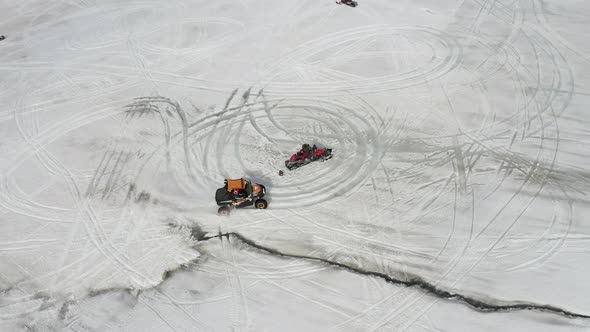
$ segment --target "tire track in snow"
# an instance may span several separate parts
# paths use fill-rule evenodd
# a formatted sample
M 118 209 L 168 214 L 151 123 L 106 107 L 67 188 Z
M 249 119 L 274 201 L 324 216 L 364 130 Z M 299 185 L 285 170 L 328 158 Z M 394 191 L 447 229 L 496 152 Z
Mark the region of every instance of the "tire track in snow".
M 527 104 L 532 102 L 535 100 L 534 96 L 529 98 Z M 522 15 L 517 15 L 516 22 L 520 22 L 523 21 L 518 19 L 519 16 L 522 20 Z M 512 33 L 510 37 L 508 38 L 513 40 L 515 38 L 516 34 Z M 546 102 L 546 105 L 550 105 L 552 99 L 548 99 Z M 543 181 L 544 176 L 542 174 L 537 180 Z M 535 54 L 537 54 L 537 58 L 536 63 L 539 64 L 540 62 L 538 55 L 538 53 Z M 528 107 L 525 105 L 525 107 L 521 108 L 528 112 Z M 537 87 L 541 84 L 539 80 L 537 80 Z M 537 115 L 534 117 L 539 118 L 543 117 L 541 116 L 543 115 Z M 505 176 L 509 175 L 508 171 L 507 173 L 506 171 Z M 511 64 L 511 67 L 514 67 L 515 64 Z M 472 163 L 470 168 L 474 168 Z M 522 26 L 521 22 L 518 26 Z M 521 62 L 516 62 L 517 65 Z M 479 157 L 475 160 L 476 162 L 479 158 Z M 539 153 L 542 149 L 542 147 L 539 151 Z M 549 169 L 548 172 L 552 172 Z M 557 65 L 556 63 L 556 68 L 558 68 Z M 488 149 L 487 149 L 485 150 L 492 151 Z M 525 70 L 527 69 L 523 67 Z M 529 172 L 525 172 L 525 174 L 527 173 Z M 530 121 L 530 118 L 529 120 L 526 121 Z M 544 125 L 541 126 L 544 127 Z M 551 107 L 553 106 L 548 106 Z M 546 172 L 541 172 L 544 173 Z M 496 190 L 498 189 L 497 187 Z
M 378 166 L 383 155 L 383 150 L 388 141 L 381 129 L 375 125 L 371 111 L 356 103 L 352 106 L 341 101 L 320 101 L 316 99 L 282 99 L 269 108 L 267 98 L 250 100 L 249 94 L 244 96 L 237 106 L 231 106 L 236 90 L 228 99 L 222 111 L 207 115 L 189 125 L 186 134 L 189 147 L 203 146 L 203 151 L 194 156 L 206 171 L 206 178 L 213 179 L 221 174 L 227 177 L 236 173 L 259 177 L 249 165 L 253 164 L 258 167 L 259 161 L 240 157 L 247 154 L 242 148 L 248 145 L 245 138 L 262 130 L 273 131 L 266 127 L 273 123 L 282 122 L 291 124 L 300 122 L 314 124 L 331 130 L 315 140 L 326 141 L 318 144 L 332 147 L 337 155 L 331 160 L 326 162 L 323 170 L 316 172 L 317 165 L 313 164 L 301 169 L 295 170 L 303 180 L 294 181 L 292 177 L 286 177 L 281 182 L 273 183 L 272 188 L 273 207 L 278 208 L 315 204 L 341 196 L 350 196 Z M 311 132 L 285 128 L 282 123 L 278 133 L 283 133 L 306 141 L 312 137 Z M 268 140 L 262 144 L 269 147 L 280 141 L 284 142 L 289 141 L 284 138 L 267 135 Z M 226 161 L 235 161 L 234 165 L 241 165 L 241 170 L 224 168 Z M 170 145 L 175 146 L 180 137 L 180 133 L 171 135 Z M 357 108 L 368 110 L 370 117 L 360 116 Z M 285 146 L 295 150 L 301 142 L 293 142 Z M 208 162 L 210 153 L 215 153 L 216 163 Z M 258 125 L 245 127 L 247 123 L 252 124 L 253 118 Z M 208 150 L 210 146 L 217 146 L 216 152 Z M 226 153 L 226 148 L 234 150 L 230 153 Z M 250 149 L 250 155 L 258 155 Z M 307 188 L 302 192 L 295 188 Z M 335 146 L 329 142 L 341 144 Z M 230 145 L 230 137 L 234 138 Z M 349 158 L 343 159 L 348 154 Z
M 535 173 L 534 177 L 536 181 L 544 182 L 547 181 L 547 176 L 552 172 L 553 166 L 550 166 L 547 170 L 547 172 L 544 170 L 539 172 L 538 177 Z M 478 155 L 476 159 L 469 165 L 471 165 L 470 169 L 473 169 L 473 165 L 479 160 L 482 155 L 482 153 L 478 153 Z M 545 110 L 550 109 L 555 106 L 550 104 L 553 99 L 550 99 L 546 100 L 547 105 L 549 105 L 545 108 Z M 536 98 L 532 97 L 528 99 L 528 103 L 534 102 Z M 538 118 L 543 117 L 542 116 L 536 115 L 533 117 Z M 528 109 L 525 107 L 521 108 L 528 112 Z M 531 124 L 530 123 L 529 121 L 530 117 L 527 119 L 527 123 Z M 566 102 L 563 107 L 566 107 L 567 103 L 568 102 Z M 481 134 L 481 130 L 480 133 L 475 136 L 480 136 Z M 540 63 L 538 59 L 536 63 Z M 555 152 L 557 152 L 557 148 L 556 147 Z M 554 181 L 551 182 L 555 185 Z M 540 83 L 538 83 L 538 86 L 540 86 Z M 546 125 L 542 125 L 543 128 Z M 484 130 L 484 127 L 480 128 Z M 526 175 L 529 172 L 525 172 Z M 558 68 L 557 66 L 556 64 L 556 68 Z M 509 175 L 508 173 L 505 174 Z M 492 125 L 494 125 L 493 122 Z M 492 150 L 487 150 L 490 151 Z
M 531 179 L 542 183 L 550 180 L 552 184 L 556 184 L 555 181 L 548 177 L 551 172 L 553 172 L 553 166 L 548 164 L 549 168 L 541 167 L 537 168 L 533 174 Z M 486 129 L 488 130 L 492 128 L 499 131 L 498 132 L 485 139 L 488 140 L 492 139 L 491 137 L 498 136 L 502 133 L 500 130 L 506 130 L 497 124 L 509 124 L 509 122 L 505 120 L 501 121 L 502 122 L 494 121 L 490 122 L 489 125 L 481 127 L 479 133 L 475 134 L 476 133 L 469 133 L 473 136 L 485 136 L 487 134 L 482 131 Z M 544 100 L 545 107 L 541 106 L 544 111 L 549 110 L 556 107 L 561 109 L 561 106 L 566 107 L 567 101 L 563 104 L 559 105 L 552 104 L 555 99 L 556 98 L 552 97 Z M 470 161 L 470 170 L 473 170 L 473 167 L 477 161 L 478 162 L 483 155 L 489 153 L 494 152 L 494 150 L 484 149 L 478 148 L 479 151 L 476 158 Z M 513 68 L 512 71 L 514 74 L 517 70 L 526 72 L 528 69 L 521 65 L 520 69 L 514 68 L 514 66 L 520 66 L 520 61 L 515 62 L 511 61 L 508 65 Z M 531 96 L 527 96 L 527 101 L 525 105 L 534 105 L 536 100 L 538 104 L 538 100 L 535 95 Z M 530 124 L 532 120 L 536 119 L 540 119 L 544 115 L 534 114 L 536 115 L 527 118 L 526 123 Z M 528 107 L 521 106 L 519 110 L 524 110 L 525 114 L 528 113 Z M 541 153 L 545 150 L 542 146 L 537 152 Z M 531 174 L 525 170 L 529 167 L 522 169 L 526 171 L 523 174 L 529 174 L 529 178 Z M 519 159 L 513 159 L 515 160 L 521 159 L 515 154 L 512 155 Z M 504 153 L 497 153 L 494 154 L 500 156 Z M 555 68 L 560 68 L 558 64 L 555 64 Z M 536 63 L 541 63 L 538 57 Z M 517 112 L 513 115 L 516 116 L 521 113 Z M 557 153 L 557 146 L 554 151 L 550 151 Z M 511 153 L 510 153 L 504 158 L 510 157 Z M 539 79 L 537 86 L 541 85 Z M 548 126 L 542 124 L 541 128 Z M 512 52 L 513 54 L 518 55 L 517 52 Z M 494 71 L 497 73 L 500 67 Z M 519 59 L 521 57 L 517 56 L 515 59 Z M 529 133 L 526 137 L 531 137 Z M 543 141 L 546 136 L 542 136 Z M 507 171 L 506 176 L 510 175 Z M 540 128 L 539 131 L 544 132 Z M 537 154 L 538 159 L 540 154 Z M 506 64 L 502 65 L 506 67 Z M 550 153 L 553 155 L 554 156 L 554 153 Z M 545 155 L 547 153 L 542 153 Z M 527 163 L 522 164 L 527 165 Z M 528 164 L 530 166 L 532 164 Z
M 50 153 L 45 148 L 54 138 L 48 134 L 62 130 L 62 134 L 89 123 L 85 121 L 73 128 L 68 128 L 72 122 L 65 121 L 57 124 L 66 126 L 40 130 L 37 119 L 38 112 L 29 112 L 30 119 L 24 118 L 25 113 L 19 112 L 16 117 L 18 127 L 23 137 L 31 146 L 31 152 L 36 155 L 48 172 L 63 177 L 71 192 L 74 196 L 73 199 L 77 206 L 79 213 L 87 207 L 86 213 L 78 214 L 78 220 L 87 218 L 91 225 L 87 225 L 83 222 L 91 243 L 103 254 L 108 261 L 112 259 L 120 263 L 130 272 L 140 279 L 145 279 L 144 275 L 138 272 L 122 260 L 122 254 L 117 247 L 113 247 L 111 242 L 113 238 L 119 236 L 118 231 L 107 234 L 98 219 L 96 213 L 87 198 L 82 198 L 77 182 L 81 176 L 75 175 Z M 53 277 L 60 278 L 60 273 L 88 259 L 88 254 L 84 254 L 81 258 L 64 264 L 55 270 L 44 275 L 32 277 L 27 283 Z M 120 177 L 122 171 L 117 169 L 117 164 L 115 168 L 111 169 L 106 185 L 105 192 L 109 193 Z M 8 170 L 6 180 L 25 160 L 29 159 L 29 154 L 24 151 L 13 165 L 13 168 Z M 101 169 L 99 166 L 90 181 L 96 185 L 96 177 L 100 175 Z M 89 277 L 94 269 L 89 269 L 81 275 Z M 77 116 L 72 119 L 85 118 L 89 115 Z M 73 213 L 77 208 L 63 210 Z M 121 152 L 119 152 L 117 160 L 121 159 Z M 103 171 L 108 167 L 108 161 Z M 89 188 L 93 193 L 95 188 Z M 73 243 L 71 239 L 66 243 Z M 63 257 L 67 256 L 68 249 Z M 73 217 L 65 220 L 73 220 Z M 105 250 L 101 250 L 104 244 Z M 98 116 L 104 117 L 103 113 Z M 18 200 L 17 196 L 12 199 Z M 60 282 L 64 282 L 63 278 Z
M 123 255 L 117 248 L 112 245 L 112 239 L 120 235 L 116 232 L 111 232 L 110 237 L 107 237 L 106 233 L 100 222 L 97 220 L 97 216 L 89 201 L 92 197 L 87 197 L 83 200 L 83 204 L 88 207 L 87 217 L 92 221 L 96 228 L 99 237 L 97 241 L 92 241 L 93 237 L 91 233 L 88 233 L 88 228 L 85 228 L 89 237 L 99 251 L 102 252 L 97 243 L 104 241 L 108 242 L 114 251 L 114 254 Z M 73 192 L 75 192 L 73 198 L 74 202 L 78 202 L 82 198 L 75 179 L 71 172 L 48 152 L 42 147 L 39 148 L 42 157 L 48 161 L 42 164 L 49 170 L 49 164 L 55 165 L 57 174 L 65 176 L 65 180 L 68 182 L 70 187 L 74 186 Z M 123 155 L 123 151 L 120 151 L 114 165 L 110 171 L 109 177 L 106 183 L 102 194 L 103 198 L 111 192 L 113 184 L 120 175 L 121 171 L 117 173 L 118 165 Z M 39 136 L 38 127 L 32 127 L 36 129 L 35 136 Z M 28 140 L 31 141 L 35 140 L 31 135 Z M 115 259 L 126 266 L 120 259 Z M 78 218 L 86 219 L 79 215 L 78 215 Z M 133 272 L 134 270 L 128 266 L 128 268 Z M 33 113 L 33 115 L 37 115 L 39 113 Z M 66 254 L 70 250 L 66 249 Z M 105 165 L 105 169 L 102 171 L 106 170 L 107 165 Z M 102 235 L 102 240 L 100 239 L 100 235 Z M 25 137 L 27 136 L 22 132 Z M 70 242 L 68 242 L 68 248 Z
M 347 30 L 322 37 L 305 43 L 293 50 L 289 51 L 288 55 L 274 63 L 262 77 L 266 77 L 263 86 L 269 95 L 294 96 L 312 95 L 318 97 L 326 97 L 332 95 L 341 95 L 343 90 L 356 95 L 367 93 L 372 93 L 408 87 L 417 84 L 422 84 L 426 80 L 431 80 L 444 75 L 456 67 L 461 58 L 461 51 L 453 37 L 441 31 L 426 27 L 396 27 L 385 25 L 372 25 Z M 291 63 L 297 63 L 320 53 L 339 47 L 349 47 L 363 40 L 370 40 L 376 37 L 392 36 L 398 35 L 413 40 L 424 40 L 427 46 L 434 50 L 438 48 L 445 53 L 441 55 L 433 54 L 426 64 L 419 65 L 414 69 L 402 74 L 394 74 L 381 77 L 371 78 L 349 79 L 345 81 L 327 81 L 298 84 L 277 81 L 275 77 L 283 73 L 281 68 L 289 68 Z M 437 47 L 432 45 L 434 40 Z
M 426 27 L 396 27 L 385 25 L 375 25 L 352 29 L 326 36 L 303 44 L 275 63 L 266 75 L 261 87 L 267 88 L 267 95 L 296 96 L 310 96 L 323 97 L 341 95 L 350 93 L 361 94 L 405 88 L 412 85 L 423 84 L 425 80 L 431 80 L 444 75 L 456 67 L 462 56 L 457 44 L 453 37 L 435 29 Z M 387 37 L 393 35 L 398 35 L 408 39 L 421 40 L 424 45 L 442 54 L 432 54 L 425 65 L 416 65 L 417 68 L 402 74 L 392 74 L 381 77 L 352 80 L 325 81 L 312 83 L 302 83 L 278 82 L 273 78 L 284 64 L 292 63 L 295 59 L 299 59 L 318 54 L 327 50 L 364 39 L 369 40 L 375 37 Z M 198 79 L 194 77 L 180 75 L 175 73 L 150 70 L 150 81 L 190 87 L 198 87 L 207 90 L 228 91 L 232 87 L 250 85 L 243 82 L 228 82 Z M 97 65 L 94 70 L 89 66 L 82 67 L 71 65 L 65 65 L 61 68 L 53 64 L 46 66 L 39 64 L 34 65 L 24 64 L 30 70 L 52 69 L 84 71 L 97 73 L 109 67 L 109 74 L 131 78 L 135 77 L 132 68 L 117 66 Z M 7 67 L 0 66 L 0 70 L 17 70 L 19 66 L 10 63 Z M 221 23 L 228 20 L 219 18 Z M 126 37 L 121 36 L 121 43 Z M 202 82 L 197 85 L 193 82 Z
M 570 90 L 569 97 L 556 106 L 553 105 L 556 95 L 553 93 L 548 94 L 545 101 L 537 107 L 537 113 L 535 117 L 540 123 L 538 130 L 541 132 L 540 141 L 539 154 L 543 149 L 543 142 L 545 139 L 545 128 L 551 124 L 555 124 L 556 130 L 556 143 L 555 148 L 552 154 L 552 160 L 550 166 L 542 171 L 544 180 L 541 181 L 547 181 L 553 172 L 559 145 L 559 130 L 557 124 L 558 119 L 555 115 L 555 110 L 557 107 L 559 114 L 565 109 L 571 99 L 573 85 L 570 81 L 567 86 Z M 553 52 L 558 52 L 554 46 L 546 39 L 541 39 L 550 44 L 549 47 L 543 46 L 539 46 L 543 53 L 547 54 L 552 62 L 555 68 L 562 68 L 556 59 L 560 59 L 565 62 L 565 60 L 562 56 L 553 54 Z M 561 76 L 563 72 L 566 79 L 571 76 L 571 70 L 561 71 L 563 70 L 555 70 L 557 78 L 554 76 L 551 82 L 552 86 L 556 88 L 562 89 L 563 80 Z M 542 52 L 536 52 L 537 56 L 537 81 L 540 87 L 540 76 L 541 70 L 539 67 L 540 62 L 539 55 Z M 548 124 L 544 124 L 543 118 L 545 112 L 549 112 L 553 120 Z M 529 38 L 532 44 L 540 43 L 529 36 Z M 534 135 L 535 131 L 527 135 L 527 137 Z M 539 160 L 537 156 L 537 161 L 532 164 L 538 164 Z M 530 264 L 523 263 L 525 266 Z M 556 246 L 554 250 L 558 250 Z M 527 121 L 532 121 L 532 118 Z

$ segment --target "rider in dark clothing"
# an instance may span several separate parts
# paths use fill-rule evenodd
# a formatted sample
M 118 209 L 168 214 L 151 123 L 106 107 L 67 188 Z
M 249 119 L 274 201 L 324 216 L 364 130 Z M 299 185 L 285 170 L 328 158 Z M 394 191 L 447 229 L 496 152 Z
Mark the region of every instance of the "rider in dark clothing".
M 303 144 L 302 147 L 301 152 L 307 156 L 311 155 L 312 151 L 312 150 L 309 144 Z

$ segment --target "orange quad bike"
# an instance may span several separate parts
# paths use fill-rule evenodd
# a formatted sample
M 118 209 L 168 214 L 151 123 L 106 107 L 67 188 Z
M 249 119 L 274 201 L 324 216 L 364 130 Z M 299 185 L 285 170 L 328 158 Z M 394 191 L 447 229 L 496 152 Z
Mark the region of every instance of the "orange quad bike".
M 218 215 L 229 215 L 231 211 L 236 208 L 242 208 L 254 205 L 253 206 L 258 209 L 266 209 L 268 205 L 267 201 L 263 198 L 266 193 L 266 189 L 264 185 L 256 183 L 252 184 L 251 181 L 241 178 L 239 179 L 226 179 L 224 182 L 224 187 L 217 189 L 215 196 L 216 202 L 219 207 L 218 210 Z

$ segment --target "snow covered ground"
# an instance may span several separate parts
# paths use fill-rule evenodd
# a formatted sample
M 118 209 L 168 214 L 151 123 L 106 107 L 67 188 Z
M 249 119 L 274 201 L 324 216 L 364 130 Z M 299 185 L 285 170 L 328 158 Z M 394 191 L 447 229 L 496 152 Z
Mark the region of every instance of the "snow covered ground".
M 326 0 L 279 1 L 275 0 L 5 1 L 0 7 L 0 91 L 0 331 L 402 331 L 581 331 L 590 329 L 589 239 L 590 187 L 590 42 L 586 36 L 590 21 L 590 4 L 580 0 L 418 0 L 414 1 L 362 0 L 355 9 Z M 245 176 L 268 187 L 268 210 L 241 209 L 228 217 L 217 217 L 213 191 L 226 179 Z M 278 175 L 284 161 L 306 141 L 333 148 L 335 158 Z

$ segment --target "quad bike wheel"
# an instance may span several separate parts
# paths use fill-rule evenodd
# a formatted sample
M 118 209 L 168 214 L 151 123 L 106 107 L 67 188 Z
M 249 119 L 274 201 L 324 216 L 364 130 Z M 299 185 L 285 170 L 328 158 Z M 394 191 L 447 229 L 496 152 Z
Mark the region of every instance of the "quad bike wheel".
M 223 216 L 228 216 L 230 213 L 230 207 L 228 206 L 220 206 L 218 210 L 218 215 Z
M 255 207 L 258 209 L 266 209 L 268 205 L 267 201 L 263 199 L 259 199 L 255 201 Z

